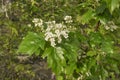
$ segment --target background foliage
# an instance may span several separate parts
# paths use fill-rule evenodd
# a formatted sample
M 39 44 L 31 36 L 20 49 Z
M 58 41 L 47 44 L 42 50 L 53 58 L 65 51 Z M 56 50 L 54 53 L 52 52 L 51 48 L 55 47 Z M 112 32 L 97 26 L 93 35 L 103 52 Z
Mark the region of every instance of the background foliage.
M 120 37 L 119 33 L 120 29 L 120 9 L 119 4 L 120 6 L 120 1 L 118 0 L 17 0 L 9 2 L 10 3 L 4 2 L 3 4 L 1 0 L 0 19 L 0 46 L 0 54 L 5 57 L 1 58 L 0 62 L 1 68 L 4 64 L 8 67 L 2 68 L 1 69 L 2 73 L 0 76 L 3 75 L 6 77 L 0 77 L 1 79 L 10 80 L 14 80 L 16 79 L 23 80 L 23 75 L 25 74 L 30 76 L 26 77 L 24 76 L 25 80 L 31 79 L 30 77 L 35 75 L 31 71 L 29 75 L 29 73 L 26 73 L 30 66 L 26 65 L 21 65 L 16 63 L 16 55 L 17 50 L 21 53 L 27 54 L 33 57 L 35 54 L 35 56 L 39 56 L 46 59 L 48 64 L 48 67 L 52 69 L 52 70 L 56 75 L 57 80 L 93 80 L 119 80 L 120 76 L 120 67 Z M 50 46 L 49 42 L 46 42 L 43 37 L 44 37 L 41 33 L 39 27 L 35 27 L 32 21 L 35 18 L 39 18 L 44 20 L 45 21 L 50 21 L 54 20 L 58 23 L 62 22 L 65 16 L 68 15 L 72 16 L 73 21 L 74 22 L 70 24 L 76 28 L 76 30 L 69 33 L 69 37 L 67 40 L 63 39 L 63 42 L 60 44 L 55 48 Z M 14 74 L 13 75 L 5 74 L 6 70 L 9 70 L 6 72 L 10 72 Z M 37 39 L 37 44 L 30 44 L 31 41 L 36 41 Z M 18 74 L 17 77 L 13 76 L 16 72 L 20 74 Z M 12 68 L 14 65 L 15 69 Z M 7 77 L 4 75 L 8 75 Z M 31 24 L 31 26 L 28 25 Z M 36 35 L 33 34 L 36 33 Z M 22 38 L 25 37 L 25 39 Z M 19 50 L 18 48 L 19 45 Z

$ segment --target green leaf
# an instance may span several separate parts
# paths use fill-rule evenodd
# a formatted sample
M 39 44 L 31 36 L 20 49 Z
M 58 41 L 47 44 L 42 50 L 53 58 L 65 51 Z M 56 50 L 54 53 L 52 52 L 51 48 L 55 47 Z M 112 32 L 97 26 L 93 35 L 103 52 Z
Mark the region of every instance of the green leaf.
M 50 55 L 53 50 L 53 48 L 51 47 L 47 48 L 46 48 L 42 56 L 44 58 Z
M 118 63 L 120 63 L 120 54 L 119 53 L 116 53 L 112 54 L 109 56 L 115 60 L 117 60 Z
M 38 56 L 39 56 L 41 49 L 39 48 L 35 51 L 35 55 Z
M 43 40 L 43 38 L 38 35 L 36 33 L 29 32 L 28 35 L 23 40 L 21 43 L 17 52 L 20 52 L 24 54 L 28 54 L 31 55 L 35 53 L 38 55 L 38 51 L 40 47 L 43 50 L 45 45 L 45 40 Z M 37 53 L 36 52 L 37 52 Z
M 83 24 L 87 23 L 93 18 L 95 14 L 92 9 L 89 9 L 85 14 L 84 13 L 82 17 L 78 16 L 78 19 L 77 20 Z
M 87 56 L 91 56 L 91 57 L 97 54 L 96 53 L 95 51 L 88 51 L 87 54 Z
M 46 40 L 43 39 L 39 40 L 38 45 L 39 43 L 39 46 L 43 51 L 45 46 L 45 41 Z
M 101 34 L 98 32 L 94 32 L 90 33 L 89 37 L 90 35 L 89 39 L 90 37 L 90 45 L 93 47 L 95 47 L 95 45 L 98 45 L 103 42 L 101 41 L 103 40 Z
M 89 70 L 94 67 L 96 67 L 96 59 L 92 57 L 91 59 L 90 57 L 90 59 L 87 66 L 88 67 L 88 71 Z
M 18 35 L 18 32 L 15 28 L 11 27 L 12 34 L 14 34 Z
M 119 4 L 120 4 L 119 1 L 120 3 L 120 0 L 111 0 L 111 13 L 117 8 L 119 8 Z
M 120 2 L 120 0 L 105 0 L 109 9 L 112 14 L 113 12 L 116 8 L 119 8 Z
M 25 41 L 26 42 L 22 42 L 19 47 L 18 52 L 21 52 L 23 54 L 27 54 L 32 55 L 35 51 L 36 53 L 36 51 L 39 47 L 34 44 L 31 44 L 29 41 L 29 43 Z
M 74 63 L 72 63 L 66 67 L 66 74 L 68 75 L 72 75 L 74 71 L 76 68 L 76 64 Z
M 77 60 L 77 55 L 78 57 L 77 50 L 77 46 L 72 44 L 73 43 L 69 44 L 67 43 L 64 45 L 65 53 L 64 55 L 71 61 L 72 61 L 76 62 Z
M 49 47 L 51 48 L 46 48 L 46 49 L 43 55 L 41 56 L 46 57 L 47 55 L 47 59 L 48 67 L 52 69 L 56 74 L 60 74 L 62 72 L 63 66 L 67 65 L 66 64 L 66 61 L 63 54 L 64 54 L 63 49 L 60 47 L 55 47 L 57 48 Z
M 63 80 L 63 77 L 61 76 L 56 76 L 57 78 L 57 80 Z
M 39 36 L 39 39 L 36 39 L 37 44 L 39 44 L 39 46 L 43 51 L 45 47 L 45 41 L 43 36 L 45 35 L 41 33 L 37 36 Z
M 112 42 L 108 41 L 104 42 L 103 41 L 101 48 L 102 46 L 102 50 L 105 52 L 109 53 L 113 53 Z
M 64 49 L 60 48 L 62 47 L 57 47 L 56 50 L 56 57 L 58 57 L 60 62 L 57 62 L 62 66 L 66 65 L 66 61 L 64 57 Z
M 101 3 L 101 5 L 97 7 L 96 12 L 96 14 L 100 14 L 103 13 L 106 8 L 106 4 L 105 3 Z
M 50 54 L 47 58 L 48 67 L 50 68 L 54 68 L 56 63 L 55 64 L 53 58 Z

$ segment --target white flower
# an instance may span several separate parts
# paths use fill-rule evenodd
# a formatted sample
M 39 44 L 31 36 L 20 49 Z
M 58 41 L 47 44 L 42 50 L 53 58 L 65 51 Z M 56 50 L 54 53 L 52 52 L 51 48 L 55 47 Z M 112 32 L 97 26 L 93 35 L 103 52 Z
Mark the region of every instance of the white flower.
M 63 28 L 63 24 L 59 23 L 60 24 L 56 24 L 56 28 L 60 29 Z
M 68 33 L 70 32 L 71 28 L 71 26 L 66 26 L 63 22 L 61 23 L 56 23 L 56 21 L 52 21 L 44 22 L 45 23 L 47 27 L 46 28 L 43 24 L 43 20 L 38 18 L 34 18 L 32 22 L 34 23 L 35 27 L 39 27 L 44 34 L 45 40 L 50 42 L 51 46 L 54 47 L 55 47 L 57 43 L 61 43 L 62 41 L 63 36 L 65 39 L 68 38 Z M 72 19 L 72 17 L 70 16 L 65 16 L 64 20 L 65 20 L 66 23 L 70 23 L 73 22 Z
M 35 23 L 35 27 L 37 27 L 39 25 Z
M 52 32 L 46 32 L 45 35 L 45 40 L 47 41 L 51 38 L 55 36 Z
M 49 21 L 44 23 L 48 24 L 46 25 L 49 26 L 54 26 L 56 22 L 54 21 Z
M 110 30 L 113 31 L 117 29 L 117 27 L 114 23 L 113 21 L 110 21 L 104 26 L 106 30 Z
M 28 24 L 28 27 L 31 27 L 31 24 Z
M 66 23 L 71 23 L 72 21 L 73 23 L 72 18 L 71 16 L 65 16 L 64 19 Z
M 107 30 L 109 30 L 111 28 L 106 25 L 105 28 Z
M 49 32 L 51 29 L 49 26 L 46 30 L 46 32 Z
M 58 39 L 58 43 L 61 43 L 62 41 L 61 37 L 59 35 Z
M 116 25 L 112 25 L 111 28 L 113 29 L 117 29 L 117 26 Z
M 35 27 L 38 27 L 36 26 L 41 27 L 43 24 L 43 20 L 38 18 L 34 18 L 32 22 L 35 24 Z
M 47 36 L 46 35 L 45 40 L 48 41 L 49 37 Z
M 41 25 L 42 27 L 42 23 L 39 22 L 37 25 L 40 27 Z
M 61 35 L 65 36 L 64 37 L 64 38 L 68 38 L 68 35 L 66 31 L 61 31 Z
M 55 27 L 55 23 L 57 22 L 54 21 L 47 21 L 49 22 L 45 22 L 47 26 L 47 27 L 46 31 L 50 31 Z
M 65 15 L 64 20 L 69 20 L 70 19 L 71 21 L 72 17 L 70 16 L 66 16 Z
M 42 26 L 43 25 L 43 21 L 44 20 L 40 19 L 39 20 L 38 26 Z
M 38 18 L 34 18 L 32 22 L 35 23 L 36 23 L 40 20 Z
M 55 47 L 56 43 L 55 45 L 55 39 L 54 38 L 50 38 L 51 46 L 54 47 Z
M 60 37 L 59 36 L 61 35 L 59 30 L 57 30 L 59 29 L 55 30 L 56 36 Z

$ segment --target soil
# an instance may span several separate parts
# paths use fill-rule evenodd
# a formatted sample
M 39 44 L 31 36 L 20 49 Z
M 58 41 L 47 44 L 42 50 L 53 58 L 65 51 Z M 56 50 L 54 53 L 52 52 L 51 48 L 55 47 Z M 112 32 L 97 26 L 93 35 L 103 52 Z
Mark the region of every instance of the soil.
M 42 59 L 41 57 L 34 57 L 32 58 L 27 56 L 23 56 L 22 55 L 22 59 L 23 60 L 19 59 L 19 63 L 27 65 L 29 64 L 31 66 L 31 70 L 35 73 L 35 77 L 32 79 L 30 80 L 56 80 L 55 77 L 52 72 L 51 69 L 48 69 L 46 59 Z M 23 57 L 24 57 L 26 58 L 23 59 Z M 19 57 L 20 57 L 20 56 L 19 55 Z

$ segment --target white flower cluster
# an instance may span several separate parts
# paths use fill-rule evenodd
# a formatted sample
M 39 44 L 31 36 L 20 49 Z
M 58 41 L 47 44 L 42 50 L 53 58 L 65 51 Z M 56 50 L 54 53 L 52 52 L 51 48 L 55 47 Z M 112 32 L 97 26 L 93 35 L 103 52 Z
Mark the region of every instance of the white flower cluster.
M 57 41 L 57 43 L 61 43 L 62 39 L 62 35 L 64 38 L 68 38 L 69 29 L 68 31 L 67 26 L 65 26 L 65 25 L 61 23 L 57 23 L 54 21 L 48 21 L 50 22 L 46 22 L 47 26 L 47 29 L 45 31 L 45 39 L 46 41 L 50 41 L 51 42 L 51 46 L 55 47 L 56 43 Z
M 106 31 L 107 30 L 109 30 L 113 31 L 117 29 L 117 27 L 114 23 L 113 21 L 109 21 L 105 26 Z
M 35 24 L 35 28 L 36 26 L 42 28 L 41 30 L 43 31 L 41 32 L 44 32 L 45 39 L 46 41 L 50 41 L 52 47 L 55 47 L 57 43 L 61 43 L 62 41 L 62 37 L 66 39 L 67 37 L 68 39 L 68 34 L 70 31 L 69 27 L 70 29 L 71 27 L 72 26 L 67 26 L 63 23 L 57 23 L 54 21 L 52 21 L 44 22 L 45 25 L 46 23 L 47 27 L 45 28 L 42 27 L 44 27 L 43 23 L 43 20 L 41 19 L 35 18 L 35 20 L 34 18 L 32 22 Z M 72 22 L 72 17 L 71 16 L 67 16 L 63 19 L 67 22 L 65 23 L 68 23 Z
M 73 22 L 72 17 L 70 16 L 65 16 L 64 19 L 66 23 L 70 23 Z
M 43 24 L 43 20 L 38 18 L 34 18 L 32 22 L 35 24 L 35 27 L 41 27 Z

